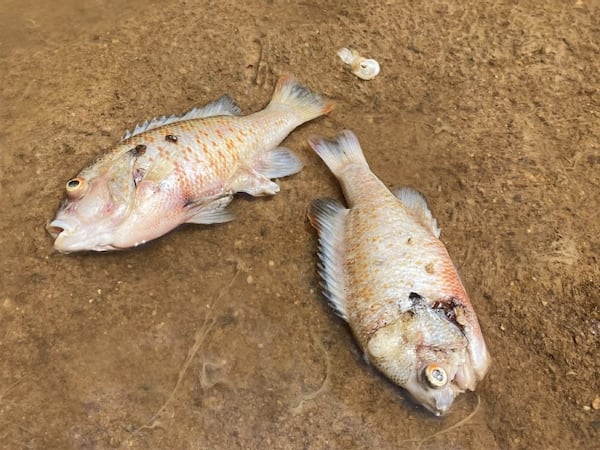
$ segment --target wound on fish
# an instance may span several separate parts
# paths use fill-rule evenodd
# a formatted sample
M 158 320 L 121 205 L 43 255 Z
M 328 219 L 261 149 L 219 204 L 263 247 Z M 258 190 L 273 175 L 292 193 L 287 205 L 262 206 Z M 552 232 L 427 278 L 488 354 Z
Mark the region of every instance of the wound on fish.
M 459 310 L 464 310 L 464 304 L 454 297 L 451 297 L 446 300 L 440 300 L 435 302 L 432 306 L 432 308 L 443 313 L 447 318 L 450 321 L 456 324 L 462 330 L 464 327 L 457 318 L 460 314 Z

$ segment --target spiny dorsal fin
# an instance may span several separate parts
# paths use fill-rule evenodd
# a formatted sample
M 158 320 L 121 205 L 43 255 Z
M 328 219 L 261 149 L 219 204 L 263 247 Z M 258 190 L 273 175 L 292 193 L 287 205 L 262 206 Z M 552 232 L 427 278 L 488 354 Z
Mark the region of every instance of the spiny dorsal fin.
M 348 321 L 348 315 L 345 294 L 345 281 L 343 253 L 344 225 L 346 215 L 348 210 L 336 200 L 325 198 L 312 201 L 308 213 L 308 217 L 312 225 L 319 232 L 319 273 L 323 281 L 324 293 L 334 311 L 343 319 Z
M 223 95 L 222 97 L 202 107 L 196 107 L 182 115 L 161 116 L 160 118 L 154 118 L 141 124 L 136 125 L 133 131 L 127 130 L 120 140 L 123 141 L 141 133 L 153 129 L 166 125 L 187 120 L 226 115 L 241 115 L 241 110 L 229 95 Z
M 441 231 L 436 220 L 429 209 L 425 198 L 423 194 L 416 190 L 408 187 L 402 187 L 391 192 L 402 202 L 405 207 L 415 212 L 422 220 L 424 225 L 426 225 L 438 239 Z

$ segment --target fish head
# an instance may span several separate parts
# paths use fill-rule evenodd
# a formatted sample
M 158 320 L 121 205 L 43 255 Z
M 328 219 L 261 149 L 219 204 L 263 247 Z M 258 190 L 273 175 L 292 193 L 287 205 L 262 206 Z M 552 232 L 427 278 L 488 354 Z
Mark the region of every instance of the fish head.
M 466 385 L 467 374 L 471 373 L 467 338 L 458 326 L 427 304 L 420 295 L 412 308 L 402 313 L 397 320 L 380 328 L 371 336 L 366 348 L 368 360 L 393 382 L 405 389 L 417 402 L 436 415 L 441 416 L 448 412 L 457 395 L 472 387 Z
M 85 250 L 94 250 L 99 251 L 110 250 L 115 248 L 112 244 L 114 232 L 123 222 L 130 212 L 135 188 L 132 178 L 127 176 L 127 167 L 120 167 L 118 163 L 105 170 L 92 169 L 84 169 L 78 176 L 67 181 L 65 188 L 65 197 L 54 219 L 46 225 L 47 232 L 55 238 L 54 248 L 62 253 L 67 253 Z

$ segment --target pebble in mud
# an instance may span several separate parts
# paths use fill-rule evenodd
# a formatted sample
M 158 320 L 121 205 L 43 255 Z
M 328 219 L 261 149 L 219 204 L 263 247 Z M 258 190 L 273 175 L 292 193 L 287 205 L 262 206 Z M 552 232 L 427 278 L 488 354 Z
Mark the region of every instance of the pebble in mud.
M 596 396 L 592 402 L 592 408 L 595 410 L 600 410 L 600 396 Z

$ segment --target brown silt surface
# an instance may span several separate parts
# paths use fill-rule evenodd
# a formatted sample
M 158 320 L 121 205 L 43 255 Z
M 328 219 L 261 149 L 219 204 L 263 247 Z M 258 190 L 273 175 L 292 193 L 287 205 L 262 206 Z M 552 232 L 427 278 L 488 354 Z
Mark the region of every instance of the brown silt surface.
M 598 448 L 600 424 L 600 304 L 600 4 L 597 0 L 501 1 L 303 1 L 72 1 L 0 0 L 0 449 L 553 449 Z M 306 143 L 311 134 L 331 136 L 346 128 L 356 132 L 373 172 L 389 187 L 410 186 L 424 193 L 442 231 L 441 237 L 457 267 L 475 309 L 492 358 L 490 370 L 475 392 L 460 395 L 449 415 L 436 419 L 366 363 L 344 322 L 335 316 L 320 293 L 317 269 L 317 236 L 305 217 L 309 201 L 322 197 L 343 198 L 337 181 Z M 267 105 L 278 76 L 293 73 L 304 85 L 336 103 L 331 113 L 301 126 L 283 142 L 306 163 L 301 173 L 278 180 L 282 191 L 270 198 L 236 197 L 231 205 L 235 221 L 210 226 L 186 225 L 142 247 L 122 252 L 59 254 L 44 227 L 57 211 L 67 181 L 130 128 L 155 116 L 179 114 L 229 93 L 247 114 Z M 378 60 L 382 70 L 374 80 L 363 81 L 345 69 L 335 52 L 345 46 Z

